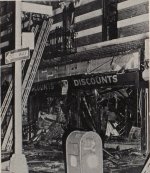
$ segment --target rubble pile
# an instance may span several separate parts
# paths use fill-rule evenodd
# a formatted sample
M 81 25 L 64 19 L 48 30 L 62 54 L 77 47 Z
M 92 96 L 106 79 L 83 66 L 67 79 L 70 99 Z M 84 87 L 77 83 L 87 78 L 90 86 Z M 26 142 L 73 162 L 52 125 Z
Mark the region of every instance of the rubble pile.
M 29 172 L 32 173 L 40 173 L 38 172 L 43 173 L 62 173 L 66 172 L 64 170 L 64 164 L 59 162 L 47 162 L 43 161 L 45 162 L 40 162 L 39 164 L 38 161 L 36 165 L 34 162 L 34 167 L 32 163 L 29 164 L 30 168 Z
M 140 150 L 129 148 L 131 149 L 127 149 L 121 150 L 117 147 L 116 149 L 109 149 L 105 150 L 104 148 L 104 172 L 106 172 L 106 173 L 111 171 L 114 170 L 114 172 L 118 172 L 120 173 L 121 171 L 124 172 L 132 173 L 134 169 L 135 171 L 136 169 L 136 173 L 140 173 L 144 164 L 145 160 L 146 160 L 146 156 L 139 151 Z
M 32 140 L 33 142 L 35 147 L 45 147 L 50 148 L 52 145 L 57 147 L 60 148 L 60 146 L 62 143 L 62 136 L 64 132 L 64 131 L 61 124 L 56 122 L 54 122 L 48 127 L 50 128 L 46 129 L 43 128 L 39 130 L 38 131 L 37 133 Z
M 47 144 L 51 144 L 60 145 L 62 142 L 62 136 L 64 132 L 64 130 L 62 128 L 61 124 L 60 124 L 56 122 L 52 124 L 49 128 L 44 134 L 42 137 L 43 141 L 49 143 Z

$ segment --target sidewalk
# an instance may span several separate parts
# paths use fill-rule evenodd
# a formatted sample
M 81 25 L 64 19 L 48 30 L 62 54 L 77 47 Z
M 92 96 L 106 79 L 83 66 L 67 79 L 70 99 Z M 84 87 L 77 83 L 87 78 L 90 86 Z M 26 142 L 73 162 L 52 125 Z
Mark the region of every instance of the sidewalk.
M 4 161 L 6 162 L 2 162 L 1 165 L 1 173 L 8 173 L 10 172 L 5 170 L 9 170 L 9 161 Z

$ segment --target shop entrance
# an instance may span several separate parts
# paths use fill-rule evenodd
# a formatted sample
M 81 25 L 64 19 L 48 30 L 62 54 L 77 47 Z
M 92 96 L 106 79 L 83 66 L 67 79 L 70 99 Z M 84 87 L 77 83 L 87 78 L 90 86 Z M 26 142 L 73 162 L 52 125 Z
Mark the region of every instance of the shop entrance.
M 141 154 L 141 150 L 144 139 L 144 132 L 147 128 L 143 126 L 145 116 L 144 109 L 145 105 L 144 98 L 145 87 L 139 86 L 139 71 L 134 71 L 126 73 L 115 73 L 83 75 L 78 75 L 69 77 L 66 79 L 60 79 L 59 81 L 52 81 L 48 83 L 42 83 L 33 88 L 32 93 L 29 99 L 29 119 L 35 122 L 34 126 L 30 125 L 29 131 L 30 139 L 34 145 L 35 148 L 47 150 L 52 152 L 61 165 L 66 160 L 65 155 L 65 144 L 67 136 L 73 131 L 77 130 L 84 131 L 93 131 L 98 133 L 102 139 L 104 155 L 104 169 L 113 168 L 117 169 L 119 165 L 130 165 L 134 160 L 135 163 L 143 163 L 143 157 Z M 64 88 L 63 87 L 64 80 L 67 84 L 68 87 Z M 139 160 L 136 160 L 137 156 Z
M 142 100 L 142 90 L 139 86 L 139 72 L 134 71 L 129 73 L 108 73 L 102 74 L 80 75 L 72 77 L 69 81 L 70 83 L 70 90 L 68 96 L 68 103 L 70 106 L 68 111 L 70 115 L 66 117 L 72 117 L 68 121 L 71 127 L 86 130 L 92 130 L 97 132 L 101 137 L 103 141 L 103 145 L 109 147 L 117 147 L 117 143 L 119 147 L 128 148 L 132 148 L 141 149 L 141 136 L 142 112 L 143 103 Z
M 103 87 L 95 89 L 85 90 L 79 90 L 74 99 L 78 99 L 76 106 L 72 105 L 70 109 L 73 110 L 74 108 L 78 115 L 76 122 L 77 128 L 85 130 L 92 130 L 97 132 L 101 137 L 103 141 L 104 146 L 109 147 L 115 148 L 119 145 L 122 149 L 133 148 L 141 149 L 141 124 L 142 118 L 141 109 L 141 95 L 139 90 L 134 86 L 130 86 L 128 87 L 106 87 L 108 88 Z M 72 119 L 70 123 L 73 124 Z M 77 96 L 81 98 L 77 98 Z
M 93 131 L 97 132 L 101 136 L 104 146 L 116 148 L 118 146 L 124 149 L 131 148 L 141 150 L 141 132 L 143 117 L 144 117 L 143 112 L 144 103 L 143 101 L 143 89 L 139 89 L 139 76 L 138 72 L 129 72 L 131 73 L 115 74 L 101 74 L 87 75 L 75 76 L 68 79 L 68 92 L 62 94 L 62 85 L 61 81 L 55 83 L 54 87 L 49 87 L 45 92 L 45 88 L 47 86 L 43 84 L 43 92 L 41 87 L 35 89 L 34 93 L 29 100 L 29 116 L 29 120 L 36 122 L 36 127 L 34 126 L 29 128 L 30 132 L 29 137 L 32 138 L 35 134 L 39 133 L 48 132 L 52 132 L 51 127 L 56 126 L 57 131 L 60 133 L 60 139 L 65 131 L 69 133 L 74 130 Z M 55 131 L 54 133 L 54 140 L 48 137 L 49 142 L 55 141 Z M 37 103 L 32 105 L 32 102 Z M 53 134 L 49 135 L 53 137 Z M 47 138 L 47 133 L 45 133 Z M 36 137 L 36 141 L 38 140 Z

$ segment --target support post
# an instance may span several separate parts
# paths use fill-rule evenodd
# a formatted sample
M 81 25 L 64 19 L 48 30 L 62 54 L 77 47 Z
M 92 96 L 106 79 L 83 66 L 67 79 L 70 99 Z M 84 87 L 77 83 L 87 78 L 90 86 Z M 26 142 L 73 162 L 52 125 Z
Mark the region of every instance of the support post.
M 15 149 L 14 153 L 11 158 L 10 163 L 10 172 L 13 173 L 28 173 L 28 168 L 26 159 L 23 153 L 22 152 L 22 110 L 21 106 L 22 106 L 21 102 L 22 98 L 21 90 L 22 84 L 22 73 L 21 64 L 21 60 L 15 62 L 15 92 L 15 101 L 14 105 L 15 109 L 14 124 L 14 131 L 15 139 L 14 143 Z M 17 0 L 15 3 L 15 49 L 20 49 L 21 47 L 21 0 Z
M 150 60 L 149 55 L 150 55 L 149 50 L 150 48 L 149 39 L 146 39 L 145 42 L 145 61 L 147 65 L 146 69 L 147 68 L 148 68 L 147 71 L 148 75 L 147 73 L 148 87 L 146 88 L 145 99 L 145 103 L 146 119 L 146 125 L 145 123 L 146 129 L 146 143 L 147 141 L 146 148 L 146 154 L 149 154 L 150 152 L 150 99 L 149 101 L 150 97 L 150 74 L 149 67 L 150 69 L 149 64 L 150 61 L 149 58 Z
M 146 149 L 147 147 L 146 154 L 149 154 L 150 152 L 150 133 L 149 135 L 150 131 L 150 119 L 149 106 L 150 102 L 149 104 L 149 97 L 150 99 L 149 94 L 149 90 L 147 87 L 146 92 L 145 98 L 146 102 L 145 104 L 146 114 L 146 127 L 147 133 L 146 131 L 147 141 L 146 139 L 147 144 L 146 147 L 147 145 Z

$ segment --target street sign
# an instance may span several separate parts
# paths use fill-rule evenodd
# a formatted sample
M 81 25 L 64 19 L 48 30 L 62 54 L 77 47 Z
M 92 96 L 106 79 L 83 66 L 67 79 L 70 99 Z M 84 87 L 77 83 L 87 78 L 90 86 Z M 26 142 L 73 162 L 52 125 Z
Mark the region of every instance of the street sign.
M 23 60 L 31 58 L 30 57 L 30 52 L 29 48 L 23 48 L 21 49 L 13 50 L 5 53 L 5 63 L 7 64 L 18 61 L 19 60 Z

